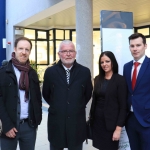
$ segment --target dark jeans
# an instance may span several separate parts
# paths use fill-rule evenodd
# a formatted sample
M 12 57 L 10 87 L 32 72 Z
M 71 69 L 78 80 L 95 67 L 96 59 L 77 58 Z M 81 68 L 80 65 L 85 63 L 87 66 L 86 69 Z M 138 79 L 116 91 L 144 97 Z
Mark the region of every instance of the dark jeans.
M 77 146 L 72 148 L 67 148 L 70 150 L 82 150 L 82 148 L 83 144 L 81 144 Z M 65 148 L 58 148 L 54 147 L 51 143 L 50 146 L 50 150 L 63 150 Z
M 15 138 L 9 138 L 4 135 L 1 136 L 1 150 L 15 150 L 17 149 L 17 145 L 18 141 L 19 143 L 20 150 L 34 150 L 36 138 L 36 129 L 29 126 L 28 123 L 29 122 L 24 122 L 24 123 L 19 125 L 19 128 Z

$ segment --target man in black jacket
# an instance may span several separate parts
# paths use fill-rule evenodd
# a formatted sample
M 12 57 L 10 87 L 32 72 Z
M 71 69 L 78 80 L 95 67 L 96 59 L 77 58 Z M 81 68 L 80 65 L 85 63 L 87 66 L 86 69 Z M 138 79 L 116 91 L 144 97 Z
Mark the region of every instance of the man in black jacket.
M 42 117 L 42 105 L 41 96 L 38 77 L 36 72 L 31 67 L 29 61 L 29 56 L 31 52 L 32 47 L 32 43 L 29 39 L 24 37 L 19 37 L 21 38 L 16 39 L 15 44 L 14 51 L 12 54 L 12 59 L 8 62 L 7 66 L 1 68 L 0 71 L 0 118 L 2 122 L 3 128 L 3 133 L 1 137 L 1 150 L 16 150 L 17 146 L 17 142 L 19 142 L 20 150 L 34 150 L 36 137 L 36 127 L 40 124 Z
M 58 54 L 61 60 L 55 65 L 47 69 L 44 76 L 43 91 L 43 96 L 46 101 L 50 106 L 48 112 L 49 110 L 48 121 L 48 139 L 50 142 L 50 150 L 63 150 L 63 148 L 69 148 L 69 150 L 82 150 L 82 144 L 86 137 L 86 124 L 85 109 L 87 104 L 91 97 L 92 91 L 91 75 L 89 69 L 77 63 L 75 59 L 76 55 L 75 47 L 73 43 L 68 40 L 64 40 L 60 45 Z

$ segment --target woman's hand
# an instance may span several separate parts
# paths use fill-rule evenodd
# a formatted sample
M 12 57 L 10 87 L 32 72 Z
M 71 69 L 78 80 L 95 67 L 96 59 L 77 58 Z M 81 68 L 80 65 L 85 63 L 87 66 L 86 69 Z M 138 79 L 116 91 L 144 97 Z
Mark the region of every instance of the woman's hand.
M 120 139 L 121 131 L 122 127 L 117 126 L 116 129 L 113 134 L 112 140 L 114 141 L 118 141 Z

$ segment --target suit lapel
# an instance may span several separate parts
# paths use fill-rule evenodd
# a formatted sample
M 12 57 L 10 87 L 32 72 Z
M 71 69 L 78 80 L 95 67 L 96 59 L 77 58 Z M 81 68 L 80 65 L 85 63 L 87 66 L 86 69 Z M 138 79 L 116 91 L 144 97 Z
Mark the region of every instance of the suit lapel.
M 13 67 L 11 62 L 9 62 L 7 67 L 6 70 L 6 74 L 7 72 L 12 79 L 13 79 L 15 84 L 17 83 L 17 81 Z
M 144 62 L 143 62 L 141 67 L 139 71 L 136 83 L 134 90 L 136 90 L 137 87 L 140 82 L 141 79 L 144 74 L 149 63 L 148 64 L 149 60 L 148 57 L 145 57 Z
M 80 70 L 81 69 L 71 68 L 73 69 L 70 76 L 69 85 L 70 86 L 79 72 Z M 73 67 L 77 67 L 77 63 L 76 66 Z
M 60 76 L 60 77 L 66 86 L 68 86 L 66 77 L 65 68 L 64 70 L 63 66 L 59 66 L 58 64 L 58 67 L 56 69 L 58 73 Z

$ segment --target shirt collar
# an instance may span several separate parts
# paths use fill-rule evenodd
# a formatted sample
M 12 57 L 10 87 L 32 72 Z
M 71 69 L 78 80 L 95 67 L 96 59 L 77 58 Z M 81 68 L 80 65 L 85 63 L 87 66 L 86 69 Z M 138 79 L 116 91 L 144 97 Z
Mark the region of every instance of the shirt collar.
M 62 63 L 62 65 L 66 71 L 67 69 L 72 70 L 70 69 L 74 66 L 73 65 L 69 68 L 65 67 Z
M 138 63 L 142 64 L 146 56 L 145 55 L 143 56 L 137 61 L 133 60 L 133 65 L 134 63 L 135 62 L 140 62 Z

